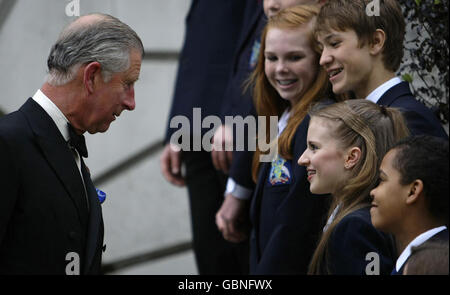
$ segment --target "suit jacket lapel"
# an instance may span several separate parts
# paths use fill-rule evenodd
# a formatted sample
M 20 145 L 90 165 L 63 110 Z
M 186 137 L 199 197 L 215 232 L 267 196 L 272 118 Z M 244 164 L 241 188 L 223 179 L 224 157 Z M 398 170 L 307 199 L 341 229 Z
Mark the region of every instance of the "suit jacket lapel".
M 258 181 L 255 188 L 251 204 L 250 213 L 251 220 L 253 221 L 253 226 L 256 230 L 257 229 L 259 225 L 259 213 L 262 194 L 262 191 L 265 183 L 264 182 L 264 177 L 266 174 L 267 166 L 266 168 L 266 163 L 262 163 L 260 167 L 260 170 L 258 176 Z
M 97 193 L 91 179 L 90 174 L 87 170 L 83 160 L 81 160 L 83 178 L 85 183 L 86 189 L 88 195 L 89 205 L 89 218 L 87 236 L 86 250 L 86 254 L 85 273 L 89 273 L 90 268 L 97 249 L 99 249 L 98 244 L 102 242 L 102 237 L 100 240 L 100 231 L 102 216 L 101 208 L 100 203 L 97 196 Z
M 88 212 L 82 180 L 81 176 L 72 153 L 66 142 L 53 121 L 48 115 L 35 101 L 30 98 L 20 109 L 20 110 L 26 117 L 35 135 L 36 142 L 42 152 L 44 157 L 55 172 L 56 176 L 61 182 L 65 188 L 73 202 L 78 212 L 83 229 L 87 226 Z
M 256 256 L 259 263 L 261 257 L 259 241 L 260 214 L 262 197 L 264 187 L 267 176 L 268 171 L 271 166 L 271 163 L 262 163 L 260 167 L 259 175 L 258 176 L 258 181 L 254 193 L 251 204 L 251 209 L 250 211 L 253 229 L 256 247 Z

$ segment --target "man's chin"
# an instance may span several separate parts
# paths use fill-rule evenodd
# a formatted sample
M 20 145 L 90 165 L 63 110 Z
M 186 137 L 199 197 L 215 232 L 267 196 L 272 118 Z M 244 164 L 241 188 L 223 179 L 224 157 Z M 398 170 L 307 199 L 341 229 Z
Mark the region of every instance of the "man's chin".
M 109 129 L 110 125 L 109 123 L 108 125 L 104 126 L 99 126 L 101 127 L 94 128 L 90 130 L 88 130 L 86 131 L 90 134 L 100 133 L 104 133 Z
M 103 128 L 98 131 L 100 133 L 105 133 L 109 128 L 109 124 L 107 127 Z

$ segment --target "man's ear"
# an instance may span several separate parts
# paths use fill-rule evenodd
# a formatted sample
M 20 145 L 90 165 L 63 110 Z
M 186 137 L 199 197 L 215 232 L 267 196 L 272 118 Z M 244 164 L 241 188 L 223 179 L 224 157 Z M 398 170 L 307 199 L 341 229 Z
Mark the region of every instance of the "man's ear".
M 376 55 L 380 54 L 383 50 L 386 39 L 386 35 L 384 31 L 380 29 L 377 29 L 373 34 L 372 39 L 369 45 L 370 45 L 370 52 L 372 55 Z
M 406 199 L 406 204 L 410 204 L 414 203 L 418 201 L 420 196 L 423 195 L 424 186 L 422 180 L 418 179 L 415 179 L 409 186 L 409 190 L 408 195 Z
M 345 169 L 350 169 L 354 167 L 357 164 L 361 157 L 361 151 L 359 147 L 353 147 L 349 149 L 346 155 L 346 159 L 344 165 Z
M 84 67 L 83 74 L 83 81 L 85 88 L 89 94 L 93 93 L 94 92 L 94 88 L 96 81 L 96 76 L 100 74 L 101 76 L 101 67 L 100 63 L 96 62 L 91 62 Z

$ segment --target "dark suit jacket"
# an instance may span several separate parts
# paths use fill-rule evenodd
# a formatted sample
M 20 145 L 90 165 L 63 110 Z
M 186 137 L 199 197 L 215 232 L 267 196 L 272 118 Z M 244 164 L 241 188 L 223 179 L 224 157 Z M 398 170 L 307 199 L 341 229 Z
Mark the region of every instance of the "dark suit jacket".
M 436 116 L 423 104 L 415 99 L 410 90 L 408 82 L 402 82 L 387 90 L 378 101 L 377 104 L 400 109 L 404 115 L 411 133 L 411 135 L 415 135 L 424 134 L 448 139 L 448 136 Z
M 325 222 L 325 215 L 329 205 L 330 196 L 319 196 L 310 194 L 309 185 L 306 175 L 306 168 L 297 164 L 298 159 L 306 148 L 306 139 L 309 120 L 307 116 L 299 126 L 292 142 L 293 160 L 287 161 L 291 168 L 289 181 L 283 184 L 271 185 L 268 181 L 269 174 L 271 169 L 271 163 L 262 163 L 258 180 L 252 200 L 250 214 L 253 227 L 250 238 L 250 274 L 306 274 L 308 267 L 318 239 Z
M 331 274 L 340 275 L 366 275 L 366 268 L 372 260 L 370 259 L 366 260 L 367 253 L 376 252 L 379 258 L 380 275 L 389 275 L 396 260 L 396 254 L 395 245 L 392 237 L 375 229 L 371 222 L 370 207 L 365 207 L 349 214 L 342 219 L 337 225 L 331 235 L 328 248 L 329 252 L 327 263 Z
M 103 237 L 103 224 L 100 205 L 95 190 L 89 176 L 85 175 L 86 187 L 89 196 L 87 200 L 80 174 L 71 151 L 52 119 L 48 115 L 31 97 L 19 110 L 0 118 L 0 186 L 2 190 L 0 198 L 0 274 L 65 274 L 67 265 L 75 260 L 66 260 L 66 255 L 72 251 L 78 254 L 81 274 L 95 274 L 100 272 Z

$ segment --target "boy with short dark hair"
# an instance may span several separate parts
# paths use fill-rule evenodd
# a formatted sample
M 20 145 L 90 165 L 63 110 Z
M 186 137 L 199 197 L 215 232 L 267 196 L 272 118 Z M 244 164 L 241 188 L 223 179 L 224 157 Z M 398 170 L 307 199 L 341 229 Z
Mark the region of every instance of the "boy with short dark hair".
M 427 241 L 442 241 L 448 244 L 449 198 L 449 189 L 448 185 L 449 173 L 449 148 L 448 141 L 440 138 L 423 135 L 411 137 L 401 141 L 386 153 L 382 161 L 380 168 L 379 185 L 370 192 L 373 199 L 371 212 L 371 221 L 375 228 L 394 235 L 397 243 L 398 253 L 402 253 L 397 260 L 393 274 L 401 274 L 407 261 L 411 254 L 411 248 L 422 244 Z
M 405 24 L 400 5 L 394 0 L 387 0 L 376 2 L 379 6 L 376 15 L 368 12 L 368 6 L 374 4 L 369 0 L 335 0 L 326 2 L 322 8 L 317 20 L 315 34 L 323 49 L 320 63 L 327 71 L 333 88 L 333 92 L 337 94 L 352 93 L 358 98 L 366 98 L 378 104 L 401 109 L 407 121 L 408 126 L 412 134 L 426 134 L 446 138 L 448 136 L 437 118 L 428 108 L 413 97 L 407 82 L 403 82 L 396 74 L 403 57 L 403 43 L 405 32 Z

